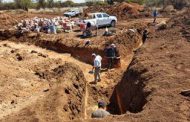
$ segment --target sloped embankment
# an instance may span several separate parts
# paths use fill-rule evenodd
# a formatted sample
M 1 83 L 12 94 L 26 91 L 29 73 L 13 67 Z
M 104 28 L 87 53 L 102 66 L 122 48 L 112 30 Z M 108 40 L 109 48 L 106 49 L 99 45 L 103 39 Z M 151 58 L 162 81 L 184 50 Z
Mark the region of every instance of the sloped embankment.
M 65 37 L 61 35 L 53 35 L 45 34 L 39 33 L 41 34 L 34 33 L 30 33 L 20 34 L 14 30 L 4 30 L 0 31 L 0 39 L 4 40 L 9 39 L 10 41 L 17 42 L 23 42 L 33 44 L 37 46 L 58 52 L 63 53 L 69 53 L 74 57 L 86 63 L 91 64 L 92 62 L 92 53 L 100 54 L 103 58 L 103 66 L 105 66 L 106 62 L 105 54 L 104 50 L 106 42 L 107 43 L 112 44 L 110 43 L 115 43 L 119 50 L 122 57 L 124 58 L 130 54 L 132 54 L 133 50 L 138 48 L 141 43 L 141 34 L 137 32 L 136 33 L 125 31 L 127 32 L 122 32 L 118 34 L 111 37 L 103 38 L 100 40 L 94 41 L 92 42 L 94 43 L 89 46 L 85 46 L 83 45 L 85 44 L 78 40 L 72 39 L 65 39 Z
M 47 82 L 49 82 L 50 88 L 43 92 L 46 92 L 45 96 L 38 99 L 35 103 L 30 103 L 32 104 L 23 108 L 23 109 L 16 113 L 14 113 L 5 117 L 0 121 L 62 121 L 66 121 L 76 119 L 82 119 L 80 118 L 84 116 L 84 98 L 86 81 L 84 77 L 83 73 L 77 65 L 71 63 L 67 63 L 63 65 L 61 65 L 53 69 L 42 71 L 40 71 L 35 74 L 39 76 L 39 77 Z
M 177 27 L 170 27 L 166 30 L 162 31 L 158 31 L 152 35 L 152 38 L 147 41 L 136 53 L 133 60 L 128 69 L 124 74 L 122 79 L 115 88 L 111 98 L 109 107 L 112 113 L 117 114 L 124 114 L 126 115 L 120 117 L 110 118 L 113 119 L 121 120 L 142 121 L 190 121 L 189 111 L 190 105 L 189 98 L 184 97 L 180 94 L 182 90 L 190 89 L 189 88 L 190 79 L 189 81 L 190 69 L 190 63 L 189 65 L 190 57 L 190 44 L 185 40 L 180 33 L 181 28 Z M 137 114 L 125 114 L 126 112 L 138 113 Z

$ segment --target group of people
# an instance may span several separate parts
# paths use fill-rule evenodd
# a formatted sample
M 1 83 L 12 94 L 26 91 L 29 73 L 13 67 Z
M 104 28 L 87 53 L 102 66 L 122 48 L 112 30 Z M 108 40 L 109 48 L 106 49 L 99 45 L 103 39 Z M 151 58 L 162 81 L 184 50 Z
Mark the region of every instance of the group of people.
M 107 60 L 107 68 L 108 70 L 113 68 L 116 67 L 115 65 L 117 65 L 118 68 L 120 65 L 120 56 L 119 51 L 116 46 L 115 44 L 110 44 L 112 45 L 106 44 L 105 51 L 104 49 L 105 53 L 105 56 Z M 96 85 L 98 81 L 101 81 L 100 73 L 102 65 L 102 57 L 99 55 L 95 55 L 97 54 L 93 53 L 92 56 L 94 60 L 93 64 L 93 68 L 92 70 L 94 74 L 94 82 Z
M 94 62 L 92 70 L 94 74 L 94 82 L 96 85 L 98 81 L 99 83 L 101 80 L 100 74 L 101 70 L 102 62 L 102 57 L 99 55 L 95 55 L 97 54 L 93 53 L 92 56 L 94 60 Z M 94 118 L 103 118 L 111 114 L 107 111 L 106 110 L 106 105 L 103 101 L 99 101 L 98 104 L 98 109 L 92 113 L 91 117 Z
M 111 43 L 113 44 L 106 44 L 105 46 L 104 53 L 105 51 L 105 56 L 107 60 L 107 68 L 108 70 L 113 68 L 115 67 L 119 67 L 120 65 L 120 54 L 118 49 L 115 44 Z M 94 74 L 94 84 L 96 84 L 101 81 L 101 77 L 100 75 L 102 64 L 102 58 L 101 56 L 94 53 L 93 52 L 92 56 L 94 60 L 93 68 L 92 70 Z M 100 101 L 98 104 L 98 109 L 94 112 L 92 114 L 92 118 L 102 118 L 107 116 L 111 114 L 110 113 L 106 111 L 106 104 L 104 102 Z M 145 43 L 148 37 L 149 31 L 145 29 L 142 34 L 142 42 Z
M 75 22 L 72 20 L 66 17 L 56 17 L 51 19 L 45 18 L 41 18 L 35 17 L 31 19 L 21 20 L 21 22 L 16 26 L 17 30 L 24 32 L 34 31 L 36 32 L 40 32 L 49 33 L 58 34 L 56 33 L 65 29 L 72 29 L 72 26 L 74 26 Z M 71 28 L 68 28 L 69 27 Z
M 105 52 L 105 56 L 107 60 L 107 68 L 109 69 L 111 69 L 117 65 L 115 64 L 120 65 L 120 56 L 119 51 L 116 46 L 115 44 L 106 44 L 104 52 Z M 95 55 L 97 54 L 93 53 L 92 56 L 94 60 L 94 63 L 92 71 L 94 72 L 94 83 L 96 84 L 101 81 L 100 73 L 102 64 L 101 61 L 102 63 L 102 57 L 99 55 Z M 92 113 L 91 117 L 94 118 L 103 118 L 111 114 L 107 111 L 106 110 L 106 105 L 103 101 L 99 101 L 98 104 L 98 109 Z M 142 42 L 145 43 L 148 37 L 149 33 L 147 29 L 145 29 L 142 34 Z M 154 18 L 153 23 L 157 22 L 156 21 L 157 16 L 158 14 L 157 10 L 154 10 L 153 12 L 153 16 Z M 132 28 L 131 31 L 135 32 Z

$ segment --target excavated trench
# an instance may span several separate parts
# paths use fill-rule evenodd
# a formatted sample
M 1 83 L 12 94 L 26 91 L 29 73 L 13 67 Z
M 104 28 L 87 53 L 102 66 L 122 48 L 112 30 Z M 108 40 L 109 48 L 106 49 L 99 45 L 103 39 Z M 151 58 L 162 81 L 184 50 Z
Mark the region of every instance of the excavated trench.
M 115 87 L 111 86 L 105 89 L 115 88 L 112 90 L 107 90 L 112 93 L 111 94 L 110 98 L 106 98 L 104 99 L 109 99 L 109 105 L 107 106 L 110 113 L 120 115 L 120 114 L 124 114 L 128 111 L 134 113 L 135 113 L 139 112 L 143 110 L 143 107 L 146 103 L 146 97 L 151 93 L 148 91 L 144 91 L 145 83 L 144 84 L 145 79 L 141 78 L 141 73 L 142 75 L 145 71 L 146 73 L 146 69 L 142 69 L 141 71 L 137 71 L 133 66 L 136 60 L 132 60 L 132 62 L 123 74 L 121 74 L 117 77 L 121 77 L 120 80 Z M 96 52 L 97 54 L 104 55 L 104 51 L 103 49 L 95 48 L 88 48 L 73 46 L 68 46 L 64 44 L 59 40 L 53 41 L 44 40 L 40 40 L 38 39 L 38 35 L 31 38 L 26 38 L 24 35 L 18 38 L 14 37 L 11 37 L 11 33 L 7 34 L 4 35 L 6 36 L 1 36 L 9 32 L 6 32 L 2 33 L 1 31 L 0 35 L 1 39 L 8 39 L 14 42 L 26 42 L 46 49 L 55 51 L 59 53 L 69 53 L 74 57 L 79 60 L 86 63 L 91 64 L 92 60 L 91 57 L 90 59 L 92 53 Z M 141 41 L 139 42 L 138 40 L 138 44 L 137 44 L 133 47 L 131 47 L 132 49 L 133 50 L 138 48 L 141 43 Z M 93 98 L 93 94 L 89 94 L 90 93 L 85 92 L 85 94 L 92 98 Z M 86 104 L 89 103 L 87 98 L 87 100 L 84 104 L 86 105 L 83 106 L 87 106 Z M 84 116 L 86 119 L 86 110 L 82 110 L 85 112 Z M 106 61 L 103 60 L 103 64 L 105 67 Z M 85 91 L 89 89 L 86 88 L 90 85 L 86 85 Z M 109 95 L 106 95 L 102 97 L 109 97 Z
M 132 63 L 136 62 L 133 60 L 126 72 L 124 73 L 122 78 L 121 80 L 116 86 L 110 99 L 110 103 L 108 106 L 109 111 L 113 114 L 124 114 L 128 111 L 133 113 L 137 113 L 142 111 L 143 110 L 143 106 L 145 105 L 147 101 L 146 100 L 147 96 L 152 92 L 148 91 L 144 91 L 144 87 L 146 86 L 144 82 L 145 81 L 147 81 L 140 76 L 147 71 L 145 70 L 147 69 L 143 69 L 139 71 L 134 68 Z

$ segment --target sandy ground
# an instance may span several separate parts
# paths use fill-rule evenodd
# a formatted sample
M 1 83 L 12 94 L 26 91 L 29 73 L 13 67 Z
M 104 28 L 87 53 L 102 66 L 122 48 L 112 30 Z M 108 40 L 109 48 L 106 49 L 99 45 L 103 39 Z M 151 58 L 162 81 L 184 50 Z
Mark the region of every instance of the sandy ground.
M 0 43 L 1 47 L 0 52 L 1 50 L 1 57 L 0 59 L 3 65 L 1 65 L 1 96 L 1 104 L 0 108 L 1 112 L 0 117 L 1 119 L 6 116 L 16 113 L 30 105 L 34 104 L 38 99 L 43 99 L 45 94 L 43 91 L 50 88 L 49 84 L 46 83 L 47 81 L 40 79 L 35 75 L 35 71 L 38 70 L 46 69 L 50 68 L 55 67 L 66 62 L 70 62 L 76 64 L 81 68 L 88 83 L 92 82 L 94 77 L 88 72 L 92 70 L 92 66 L 79 61 L 71 57 L 70 54 L 60 54 L 53 51 L 46 50 L 35 46 L 23 44 L 16 44 L 12 42 L 6 41 Z M 108 72 L 104 72 L 100 75 L 102 76 L 102 81 L 96 85 L 104 89 L 106 89 L 109 86 L 113 79 L 108 79 L 107 76 Z M 87 113 L 86 118 L 88 118 L 91 112 L 97 108 L 97 104 L 88 104 L 88 96 L 89 98 L 88 90 L 88 86 L 86 90 L 85 106 Z M 130 61 L 130 60 L 127 63 L 122 60 L 123 68 L 127 67 Z M 21 56 L 23 58 L 20 62 L 18 58 Z M 38 52 L 33 54 L 30 52 Z M 133 57 L 130 55 L 129 59 Z M 5 96 L 2 94 L 8 94 Z
M 150 37 L 144 45 L 140 44 L 134 49 L 135 53 L 121 49 L 123 56 L 121 60 L 121 68 L 116 68 L 110 71 L 104 71 L 101 73 L 102 81 L 96 85 L 90 84 L 93 80 L 93 75 L 88 72 L 92 69 L 91 63 L 88 64 L 84 61 L 78 60 L 76 55 L 83 56 L 88 53 L 80 50 L 73 50 L 85 40 L 77 37 L 78 33 L 73 32 L 55 35 L 51 35 L 41 34 L 40 40 L 31 39 L 31 37 L 12 38 L 0 42 L 0 72 L 0 121 L 43 121 L 66 121 L 70 120 L 83 121 L 96 121 L 90 119 L 91 112 L 97 109 L 97 101 L 104 100 L 116 109 L 109 110 L 115 114 L 124 114 L 119 116 L 112 116 L 100 121 L 189 121 L 189 98 L 183 97 L 178 93 L 182 90 L 188 89 L 189 85 L 189 43 L 180 34 L 180 28 L 171 28 L 164 31 L 157 31 L 155 26 L 149 26 Z M 139 25 L 144 26 L 152 22 L 152 19 L 143 19 L 125 20 L 120 21 L 117 26 L 117 34 L 126 29 L 133 28 Z M 99 36 L 90 39 L 95 43 L 92 47 L 84 48 L 91 53 L 95 49 L 94 45 L 102 46 L 104 42 L 100 42 L 109 38 Z M 113 42 L 117 42 L 125 48 L 129 48 L 130 41 L 125 36 L 121 38 L 116 35 Z M 67 52 L 77 53 L 73 56 L 69 53 L 59 52 L 60 48 L 57 44 L 59 38 L 62 39 L 60 44 L 73 48 Z M 30 14 L 20 14 L 17 19 L 29 18 L 35 16 Z M 15 24 L 15 20 L 11 21 L 11 15 L 4 18 L 9 21 L 3 26 L 8 27 L 9 23 Z M 59 47 L 58 50 L 53 51 L 48 48 L 52 44 L 56 44 L 51 48 Z M 35 43 L 27 43 L 27 41 L 39 41 L 39 46 L 34 46 Z M 166 21 L 169 18 L 159 18 L 157 22 Z M 104 29 L 100 29 L 100 32 L 103 33 Z M 47 17 L 52 17 L 52 15 L 47 15 Z M 2 19 L 1 23 L 5 22 Z M 122 42 L 127 42 L 126 45 Z M 144 93 L 151 93 L 147 95 Z M 78 65 L 73 66 L 72 64 Z M 147 102 L 142 102 L 144 100 Z

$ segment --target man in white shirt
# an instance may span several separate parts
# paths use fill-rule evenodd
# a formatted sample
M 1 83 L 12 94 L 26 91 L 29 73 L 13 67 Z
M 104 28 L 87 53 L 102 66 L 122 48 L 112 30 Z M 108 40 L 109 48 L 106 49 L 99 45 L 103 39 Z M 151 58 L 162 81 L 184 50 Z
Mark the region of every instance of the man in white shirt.
M 101 65 L 102 57 L 99 55 L 95 55 L 97 54 L 93 53 L 92 56 L 94 59 L 94 63 L 92 71 L 94 71 L 94 83 L 97 84 L 97 81 L 101 81 L 100 74 L 101 69 Z

